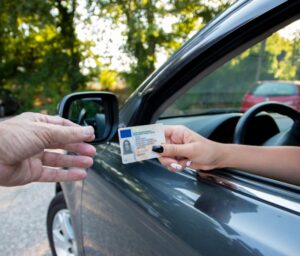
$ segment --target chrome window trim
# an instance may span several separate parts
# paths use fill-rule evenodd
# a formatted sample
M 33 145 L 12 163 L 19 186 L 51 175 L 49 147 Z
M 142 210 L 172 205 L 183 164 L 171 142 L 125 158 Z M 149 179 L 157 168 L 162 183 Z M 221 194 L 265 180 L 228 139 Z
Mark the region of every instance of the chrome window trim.
M 300 214 L 300 197 L 298 202 L 281 196 L 270 193 L 265 192 L 262 187 L 256 187 L 252 185 L 249 185 L 244 182 L 237 180 L 232 179 L 228 177 L 223 177 L 210 172 L 197 171 L 193 169 L 186 168 L 182 174 L 187 175 L 198 176 L 198 179 L 205 181 L 209 183 L 213 183 L 231 190 L 251 197 L 282 208 L 295 213 Z

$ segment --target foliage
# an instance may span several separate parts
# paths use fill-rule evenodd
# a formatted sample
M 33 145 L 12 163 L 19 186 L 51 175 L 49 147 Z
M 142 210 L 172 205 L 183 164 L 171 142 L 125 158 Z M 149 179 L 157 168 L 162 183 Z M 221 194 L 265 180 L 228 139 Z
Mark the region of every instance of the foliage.
M 82 73 L 79 65 L 82 58 L 83 45 L 76 37 L 74 23 L 74 19 L 76 11 L 76 0 L 70 0 L 66 1 L 56 0 L 49 1 L 45 0 L 24 1 L 10 0 L 2 0 L 0 4 L 0 20 L 1 24 L 0 33 L 0 87 L 4 87 L 10 89 L 18 96 L 23 109 L 30 109 L 34 106 L 50 104 L 57 101 L 65 94 L 79 89 L 84 86 L 86 78 Z
M 53 0 L 34 0 L 28 1 L 0 0 L 0 88 L 7 88 L 17 95 L 23 110 L 37 110 L 42 107 L 53 113 L 56 105 L 62 96 L 74 91 L 92 88 L 88 84 L 100 84 L 102 90 L 115 90 L 119 92 L 122 100 L 129 91 L 124 85 L 133 89 L 142 83 L 147 76 L 153 72 L 158 61 L 160 54 L 170 55 L 207 22 L 228 6 L 233 0 L 120 0 Z M 296 40 L 289 40 L 276 33 L 265 42 L 257 45 L 246 51 L 203 80 L 197 90 L 213 95 L 216 101 L 221 101 L 224 97 L 223 93 L 237 92 L 237 96 L 226 97 L 227 100 L 233 102 L 241 97 L 256 80 L 278 79 L 289 80 L 300 80 L 299 53 L 300 35 L 296 36 Z M 98 45 L 95 41 L 80 40 L 76 33 L 78 24 L 83 28 L 90 22 L 89 17 L 96 16 L 103 20 L 109 20 L 112 29 L 117 28 L 124 28 L 122 49 L 130 61 L 130 68 L 122 72 L 113 69 L 109 64 L 102 64 L 99 60 L 100 55 L 105 53 L 96 54 L 93 49 Z M 78 7 L 87 2 L 87 15 Z M 111 58 L 120 58 L 121 52 L 115 52 Z M 89 65 L 92 59 L 95 65 Z M 217 91 L 222 93 L 217 96 Z
M 202 84 L 201 90 L 215 92 L 213 91 L 241 94 L 237 96 L 239 97 L 251 88 L 250 87 L 258 81 L 267 80 L 299 80 L 300 78 L 298 71 L 300 67 L 299 59 L 297 62 L 294 45 L 298 39 L 292 40 L 283 37 L 278 33 L 274 33 L 274 34 L 262 42 L 255 45 L 227 63 L 221 68 L 207 78 L 207 84 Z M 259 76 L 257 76 L 258 63 L 260 58 L 262 62 L 259 72 Z M 265 44 L 261 57 L 260 55 L 261 48 Z
M 274 33 L 272 36 L 248 49 L 238 56 L 234 58 L 210 74 L 193 87 L 184 95 L 178 100 L 174 104 L 165 115 L 179 115 L 178 110 L 191 114 L 213 109 L 235 109 L 239 110 L 245 93 L 250 90 L 258 81 L 273 80 L 300 80 L 300 34 L 290 39 L 282 37 L 279 33 Z
M 158 51 L 164 51 L 168 53 L 172 53 L 190 36 L 191 32 L 197 31 L 206 23 L 218 13 L 228 6 L 231 1 L 222 1 L 218 0 L 210 1 L 210 5 L 208 1 L 194 0 L 167 0 L 163 1 L 145 0 L 99 0 L 95 1 L 89 0 L 90 12 L 95 14 L 97 9 L 100 16 L 111 20 L 113 25 L 124 24 L 126 29 L 123 32 L 127 42 L 124 46 L 125 52 L 134 60 L 131 65 L 130 72 L 122 73 L 127 82 L 132 88 L 136 88 L 150 74 L 154 71 Z M 168 24 L 172 24 L 171 28 L 168 29 Z
M 103 90 L 107 90 L 112 89 L 117 87 L 118 81 L 118 73 L 114 70 L 106 69 L 102 69 L 100 73 L 99 79 L 102 91 Z

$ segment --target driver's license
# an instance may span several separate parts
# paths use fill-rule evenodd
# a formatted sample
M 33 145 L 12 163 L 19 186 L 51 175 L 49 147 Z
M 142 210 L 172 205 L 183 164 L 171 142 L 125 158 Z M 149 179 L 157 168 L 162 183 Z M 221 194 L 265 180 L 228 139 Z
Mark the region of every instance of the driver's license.
M 159 145 L 165 142 L 165 138 L 164 133 L 163 124 L 154 124 L 152 125 L 137 126 L 122 128 L 118 128 L 119 139 L 121 151 L 122 163 L 125 164 L 159 157 L 159 155 L 152 151 L 152 145 Z

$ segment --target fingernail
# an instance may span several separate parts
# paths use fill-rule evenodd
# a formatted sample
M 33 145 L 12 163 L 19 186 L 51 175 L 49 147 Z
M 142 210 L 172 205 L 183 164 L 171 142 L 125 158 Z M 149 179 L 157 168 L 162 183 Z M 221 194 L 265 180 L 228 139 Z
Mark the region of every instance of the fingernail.
M 93 162 L 93 159 L 90 157 L 85 157 L 83 160 L 84 164 L 88 165 L 88 167 L 92 166 Z
M 182 168 L 183 167 L 179 164 L 174 163 L 170 164 L 171 167 L 177 170 L 181 170 Z
M 163 146 L 159 145 L 156 145 L 152 146 L 152 151 L 158 153 L 163 153 L 164 149 Z
M 186 164 L 186 166 L 189 166 L 187 167 L 191 166 L 192 162 L 193 161 L 187 161 Z
M 87 127 L 83 127 L 83 135 L 86 136 L 90 136 L 94 134 L 94 130 L 92 126 L 85 126 Z

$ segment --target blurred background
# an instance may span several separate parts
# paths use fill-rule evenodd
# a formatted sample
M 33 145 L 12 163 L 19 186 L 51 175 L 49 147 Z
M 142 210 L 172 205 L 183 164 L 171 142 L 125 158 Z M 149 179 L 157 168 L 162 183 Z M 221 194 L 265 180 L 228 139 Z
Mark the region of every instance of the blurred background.
M 208 22 L 234 2 L 233 0 L 128 0 L 34 0 L 30 1 L 0 0 L 0 117 L 26 111 L 38 111 L 54 115 L 58 101 L 68 93 L 85 90 L 108 90 L 117 94 L 121 104 L 133 90 L 183 44 Z M 209 96 L 201 97 L 220 104 L 224 91 L 228 91 L 228 83 L 234 91 L 231 95 L 230 102 L 236 101 L 236 106 L 241 105 L 241 99 L 250 86 L 261 80 L 280 80 L 291 81 L 300 80 L 300 55 L 299 51 L 300 41 L 300 30 L 294 29 L 299 25 L 299 21 L 294 27 L 261 42 L 230 62 L 202 86 L 203 90 L 210 88 Z M 211 90 L 218 91 L 219 96 L 215 94 Z M 238 88 L 234 88 L 234 83 Z
M 1 101 L 6 101 L 6 108 L 0 108 L 0 116 L 26 111 L 40 111 L 54 115 L 57 104 L 62 97 L 68 93 L 82 90 L 107 90 L 115 92 L 118 96 L 121 102 L 150 74 L 158 67 L 188 39 L 211 19 L 230 5 L 233 0 L 162 0 L 158 1 L 150 0 L 92 0 L 34 0 L 30 1 L 8 0 L 0 0 L 0 95 Z

